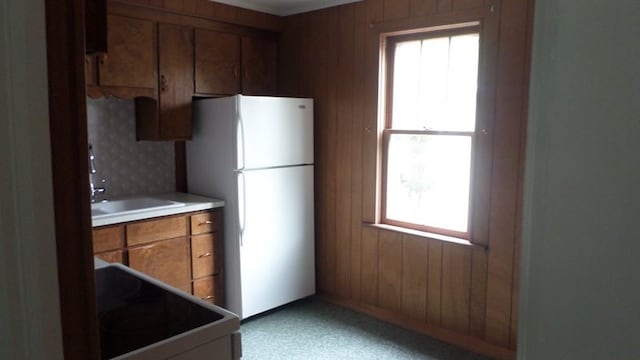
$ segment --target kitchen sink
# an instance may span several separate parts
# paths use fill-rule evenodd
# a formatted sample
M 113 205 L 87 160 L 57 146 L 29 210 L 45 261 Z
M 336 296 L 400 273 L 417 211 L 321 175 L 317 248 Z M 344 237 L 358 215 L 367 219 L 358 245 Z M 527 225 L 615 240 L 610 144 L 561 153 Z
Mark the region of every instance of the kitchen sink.
M 218 359 L 236 359 L 240 357 L 239 319 L 234 314 L 214 305 L 210 304 L 127 267 L 119 264 L 111 264 L 95 270 L 101 354 L 103 359 L 192 359 L 201 357 L 193 354 L 206 354 L 201 358 Z
M 184 206 L 185 203 L 150 197 L 137 197 L 135 198 L 107 201 L 91 204 L 92 215 L 93 219 L 98 219 L 115 214 L 119 214 L 123 215 L 128 214 L 152 210 L 166 209 Z

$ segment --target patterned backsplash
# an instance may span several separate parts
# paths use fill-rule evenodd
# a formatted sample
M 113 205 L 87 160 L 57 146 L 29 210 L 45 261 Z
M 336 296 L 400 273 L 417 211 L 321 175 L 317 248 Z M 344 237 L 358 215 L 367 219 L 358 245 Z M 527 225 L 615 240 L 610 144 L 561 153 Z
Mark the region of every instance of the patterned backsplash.
M 104 185 L 107 190 L 104 197 L 108 199 L 125 196 L 171 192 L 175 190 L 174 142 L 168 141 L 156 142 L 135 140 L 135 112 L 133 100 L 123 100 L 112 97 L 96 99 L 87 98 L 88 138 L 95 156 L 96 179 L 106 179 Z

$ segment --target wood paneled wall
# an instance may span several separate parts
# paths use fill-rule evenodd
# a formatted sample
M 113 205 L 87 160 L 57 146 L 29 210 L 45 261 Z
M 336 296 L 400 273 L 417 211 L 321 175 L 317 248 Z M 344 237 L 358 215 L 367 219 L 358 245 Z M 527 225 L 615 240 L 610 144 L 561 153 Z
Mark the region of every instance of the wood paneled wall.
M 280 83 L 283 94 L 315 98 L 316 208 L 317 276 L 319 292 L 336 301 L 387 320 L 498 358 L 514 358 L 516 345 L 517 301 L 516 280 L 519 218 L 522 147 L 525 116 L 530 31 L 529 0 L 368 0 L 358 3 L 287 17 L 281 39 Z M 494 129 L 491 176 L 490 213 L 481 215 L 489 218 L 489 248 L 464 245 L 395 232 L 364 225 L 376 221 L 377 135 L 379 44 L 379 27 L 429 22 L 429 18 L 492 11 L 497 20 Z

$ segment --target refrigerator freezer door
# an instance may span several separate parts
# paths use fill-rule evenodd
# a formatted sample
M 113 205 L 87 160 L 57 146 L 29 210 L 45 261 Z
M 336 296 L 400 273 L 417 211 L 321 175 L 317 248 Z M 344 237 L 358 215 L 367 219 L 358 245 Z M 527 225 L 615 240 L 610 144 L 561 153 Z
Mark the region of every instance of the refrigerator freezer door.
M 237 147 L 237 169 L 252 169 L 307 164 L 313 163 L 313 99 L 270 97 L 242 96 L 238 95 L 238 102 Z
M 313 171 L 313 166 L 290 167 L 240 172 L 238 177 L 240 244 L 241 299 L 242 303 L 241 318 L 248 317 L 315 293 L 314 256 Z

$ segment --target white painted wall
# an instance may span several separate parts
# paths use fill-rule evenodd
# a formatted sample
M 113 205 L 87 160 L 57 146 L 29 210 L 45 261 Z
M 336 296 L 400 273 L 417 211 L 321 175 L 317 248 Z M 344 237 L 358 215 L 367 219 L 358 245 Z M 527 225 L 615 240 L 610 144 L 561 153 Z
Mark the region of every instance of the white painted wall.
M 523 269 L 518 358 L 530 360 L 577 359 L 640 359 L 640 0 L 536 0 L 536 7 L 531 87 L 523 233 Z
M 57 360 L 63 358 L 61 339 L 53 210 L 50 143 L 48 118 L 44 0 L 1 0 L 0 5 L 0 359 L 22 360 L 27 359 Z

